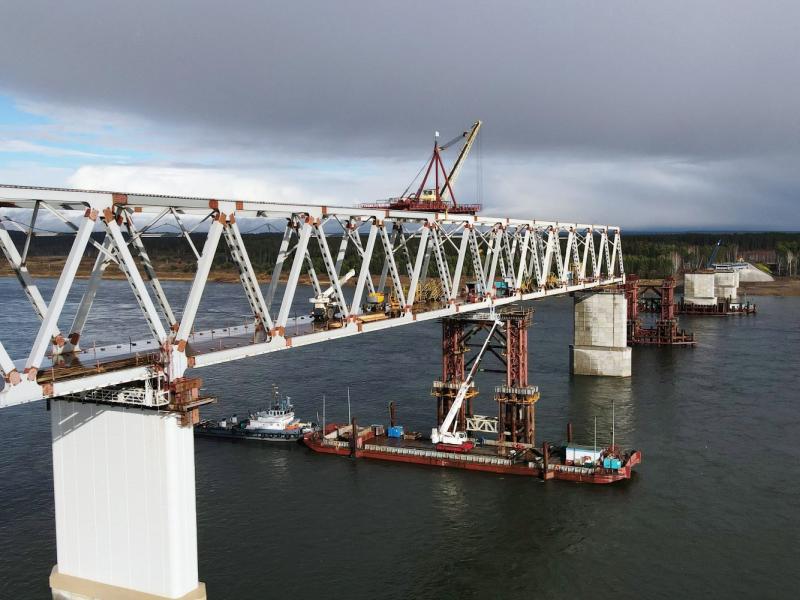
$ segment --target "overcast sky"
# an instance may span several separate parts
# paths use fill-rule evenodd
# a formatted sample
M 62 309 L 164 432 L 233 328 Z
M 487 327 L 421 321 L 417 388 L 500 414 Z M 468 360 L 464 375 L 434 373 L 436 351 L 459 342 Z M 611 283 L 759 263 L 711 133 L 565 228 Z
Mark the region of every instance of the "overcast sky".
M 800 2 L 650 1 L 395 2 L 142 0 L 136 2 L 8 0 L 0 5 L 0 182 L 307 201 L 349 204 L 398 194 L 408 185 L 429 152 L 434 129 L 447 139 L 482 118 L 480 158 L 476 149 L 455 193 L 463 202 L 482 200 L 488 213 L 506 216 L 617 224 L 630 228 L 723 229 L 800 229 Z

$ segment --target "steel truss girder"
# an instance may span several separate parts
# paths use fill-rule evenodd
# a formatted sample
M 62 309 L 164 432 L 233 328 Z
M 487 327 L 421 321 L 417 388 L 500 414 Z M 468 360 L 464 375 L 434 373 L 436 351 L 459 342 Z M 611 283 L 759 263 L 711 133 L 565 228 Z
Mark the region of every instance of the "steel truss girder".
M 0 186 L 0 208 L 38 210 L 38 206 L 57 214 L 76 238 L 50 306 L 40 297 L 30 301 L 42 323 L 27 361 L 14 361 L 0 342 L 0 369 L 8 384 L 0 393 L 0 407 L 13 403 L 15 395 L 10 373 L 28 368 L 30 381 L 58 330 L 57 323 L 86 244 L 101 247 L 87 287 L 99 286 L 103 270 L 112 260 L 122 267 L 155 336 L 148 348 L 166 347 L 164 368 L 169 377 L 179 377 L 190 365 L 185 352 L 220 238 L 224 236 L 239 271 L 256 321 L 262 321 L 271 334 L 262 341 L 254 340 L 247 346 L 194 353 L 194 366 L 203 366 L 335 338 L 478 309 L 621 282 L 625 276 L 619 228 L 599 225 L 362 209 L 312 205 L 285 205 L 254 201 L 229 201 Z M 142 243 L 142 234 L 166 214 L 173 214 L 184 238 L 194 247 L 191 236 L 199 235 L 197 220 L 212 217 L 201 253 L 194 249 L 199 259 L 195 277 L 175 333 L 170 337 L 161 322 L 161 313 L 170 330 L 177 320 L 160 286 L 156 270 Z M 306 273 L 317 290 L 319 286 L 311 257 L 318 250 L 332 285 L 338 282 L 348 253 L 358 261 L 356 287 L 351 303 L 346 303 L 341 285 L 333 291 L 347 318 L 342 328 L 286 335 L 286 326 L 298 321 L 289 318 L 301 276 Z M 283 220 L 287 224 L 266 296 L 262 295 L 235 219 Z M 369 267 L 379 237 L 384 259 L 378 290 L 384 289 L 389 277 L 404 314 L 383 320 L 361 321 L 363 295 L 376 289 Z M 30 401 L 62 391 L 118 383 L 139 369 L 76 376 L 24 395 Z M 428 275 L 433 258 L 447 305 L 440 308 L 414 305 L 416 290 Z M 72 210 L 104 212 L 109 209 L 126 225 L 127 241 L 114 218 L 103 219 L 108 237 L 101 245 L 88 237 L 95 226 L 76 219 Z M 81 299 L 81 316 L 74 321 L 70 333 L 80 332 L 91 310 L 94 291 Z M 461 285 L 465 276 L 478 280 L 478 301 L 466 302 Z M 287 259 L 291 265 L 274 323 L 271 308 L 281 287 L 279 283 Z M 496 273 L 508 281 L 509 297 L 497 297 L 493 285 Z M 31 227 L 24 228 L 26 249 L 37 242 L 31 232 L 37 222 L 31 213 Z M 8 262 L 24 267 L 24 257 L 17 252 Z M 559 282 L 557 287 L 548 286 L 548 277 Z M 140 213 L 146 225 L 136 229 Z M 11 237 L 0 228 L 0 241 Z M 312 251 L 308 244 L 312 236 L 317 240 Z M 600 247 L 597 251 L 594 236 L 598 235 Z M 143 269 L 144 279 L 139 275 L 137 264 Z

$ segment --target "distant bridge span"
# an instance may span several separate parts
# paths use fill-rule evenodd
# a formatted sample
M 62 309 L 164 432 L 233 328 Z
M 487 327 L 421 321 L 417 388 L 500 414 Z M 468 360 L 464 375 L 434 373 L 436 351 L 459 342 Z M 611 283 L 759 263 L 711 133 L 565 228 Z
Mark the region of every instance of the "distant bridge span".
M 0 393 L 0 408 L 156 378 L 174 382 L 191 369 L 430 319 L 623 282 L 624 268 L 619 227 L 602 225 L 301 204 L 281 204 L 258 200 L 230 200 L 0 185 L 0 245 L 41 323 L 27 356 L 11 358 L 2 340 L 15 332 L 0 332 L 0 372 L 6 384 Z M 98 348 L 80 349 L 80 339 L 105 269 L 114 262 L 125 276 L 150 329 L 151 337 L 130 344 L 128 340 Z M 195 321 L 217 248 L 223 242 L 237 268 L 253 316 L 251 324 L 195 332 Z M 196 272 L 186 301 L 181 311 L 175 311 L 163 290 L 142 239 L 169 221 L 197 256 Z M 37 225 L 45 214 L 57 219 L 74 239 L 50 302 L 45 302 L 25 265 Z M 284 223 L 284 234 L 269 284 L 263 291 L 247 252 L 237 220 L 252 219 Z M 310 317 L 292 317 L 293 306 L 311 307 L 304 298 L 296 298 L 300 277 L 307 277 L 317 294 L 332 285 L 331 298 L 341 310 L 334 326 L 315 324 Z M 67 330 L 63 309 L 85 250 L 91 243 L 99 251 L 78 308 Z M 368 293 L 385 291 L 396 299 L 396 310 L 390 318 L 364 314 L 363 304 Z M 354 291 L 339 285 L 343 263 L 347 257 L 358 262 Z M 198 234 L 187 217 L 209 224 L 204 244 L 198 249 L 192 238 Z M 8 232 L 13 226 L 27 234 L 22 250 L 17 247 Z M 102 243 L 91 238 L 93 230 L 106 234 Z M 465 282 L 474 283 L 474 294 L 465 295 Z M 324 264 L 324 270 L 318 274 L 312 255 Z M 421 298 L 423 289 L 435 289 L 434 296 Z M 496 288 L 497 280 L 504 281 L 508 288 Z

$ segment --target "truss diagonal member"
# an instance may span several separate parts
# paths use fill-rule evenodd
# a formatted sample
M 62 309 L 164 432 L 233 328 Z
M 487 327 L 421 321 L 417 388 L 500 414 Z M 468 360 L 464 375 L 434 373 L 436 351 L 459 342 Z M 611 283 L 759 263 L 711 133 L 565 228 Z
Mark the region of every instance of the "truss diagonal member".
M 308 244 L 310 236 L 312 232 L 312 228 L 309 222 L 310 218 L 307 216 L 300 229 L 291 268 L 284 292 L 276 323 L 275 324 L 279 335 L 284 336 L 285 330 L 294 299 L 297 286 L 302 270 L 303 263 L 306 261 Z
M 380 234 L 385 256 L 381 274 L 379 281 L 378 291 L 382 293 L 385 291 L 387 277 L 389 273 L 390 264 L 389 261 L 389 256 L 391 256 L 394 262 L 394 253 L 393 249 L 399 232 L 399 227 L 393 227 L 391 237 L 388 241 L 388 246 L 383 240 L 385 232 L 385 223 L 381 222 L 380 225 L 381 230 Z
M 620 243 L 621 239 L 618 231 L 616 231 L 615 234 L 611 256 L 610 260 L 608 264 L 608 274 L 609 278 L 613 277 L 616 266 L 617 257 L 619 254 L 620 262 L 620 274 L 621 276 L 624 272 L 622 268 L 621 257 L 621 252 Z
M 530 228 L 526 226 L 522 237 L 519 260 L 515 281 L 515 289 L 518 291 L 522 289 L 526 276 L 527 255 L 529 249 L 531 234 Z M 528 272 L 527 276 L 530 277 L 530 272 Z
M 430 232 L 430 223 L 425 222 L 420 233 L 420 239 L 411 279 L 406 300 L 406 311 L 411 312 L 415 300 L 417 287 L 421 276 L 423 265 L 427 263 L 426 258 L 428 250 L 428 240 Z
M 378 233 L 379 228 L 375 223 L 371 223 L 366 246 L 362 253 L 362 261 L 350 311 L 351 315 L 362 314 L 361 301 L 366 283 L 374 292 L 369 267 L 375 244 L 375 239 Z M 360 245 L 360 238 L 357 243 Z
M 554 231 L 554 227 L 549 227 L 547 230 L 547 239 L 544 257 L 542 265 L 542 276 L 543 282 L 539 285 L 547 285 L 547 282 L 552 271 L 553 256 L 555 252 L 555 247 L 558 243 L 557 235 Z
M 486 281 L 485 273 L 480 254 L 480 249 L 478 241 L 478 233 L 476 227 L 472 226 L 469 229 L 469 244 L 472 263 L 474 275 L 476 279 L 476 294 L 480 297 L 484 297 L 486 293 L 485 281 Z
M 571 246 L 572 252 L 573 269 L 576 271 L 580 282 L 582 283 L 584 278 L 583 271 L 578 272 L 581 262 L 580 258 L 580 254 L 578 244 L 578 232 L 571 228 L 572 233 L 573 233 Z
M 13 241 L 2 223 L 0 223 L 0 245 L 11 267 L 14 271 L 25 293 L 28 297 L 39 320 L 43 319 L 47 311 L 47 305 L 15 246 Z M 54 335 L 58 335 L 57 329 Z
M 183 222 L 178 213 L 174 208 L 170 208 L 170 211 L 179 227 L 182 235 L 186 240 L 198 261 L 200 260 L 200 254 L 191 238 L 190 232 L 186 228 Z
M 36 381 L 37 374 L 45 355 L 47 347 L 57 330 L 57 323 L 72 285 L 80 263 L 96 222 L 98 214 L 95 209 L 87 209 L 82 219 L 66 261 L 41 324 L 38 331 L 25 366 L 25 372 L 29 380 Z
M 472 226 L 468 224 L 465 224 L 462 234 L 460 245 L 458 249 L 458 255 L 452 281 L 450 298 L 451 303 L 454 303 L 458 297 L 464 262 L 468 250 L 471 233 L 470 233 Z
M 445 298 L 450 299 L 452 295 L 452 282 L 449 269 L 443 247 L 443 242 L 438 224 L 431 224 L 431 238 L 430 245 L 434 254 L 440 281 L 442 285 L 442 291 Z
M 501 251 L 502 244 L 505 233 L 505 228 L 501 225 L 496 225 L 492 241 L 493 245 L 492 258 L 490 268 L 485 285 L 492 297 L 494 297 L 496 293 L 494 285 L 495 275 Z
M 370 263 L 373 251 L 374 250 L 369 248 L 369 255 L 364 254 L 366 251 L 363 246 L 360 235 L 358 233 L 358 229 L 356 229 L 353 234 L 353 240 L 358 252 L 362 258 L 362 260 L 366 260 L 367 273 L 366 278 L 367 289 L 368 293 L 375 293 L 375 287 L 370 272 Z M 371 222 L 370 231 L 370 236 L 374 230 L 377 234 L 377 229 L 373 221 Z M 373 247 L 374 249 L 374 241 L 373 243 Z
M 306 269 L 310 279 L 315 296 L 320 296 L 323 292 L 310 252 L 306 248 L 305 255 L 306 265 Z
M 575 237 L 574 229 L 570 228 L 568 234 L 567 240 L 560 277 L 561 282 L 565 284 L 568 282 L 570 270 L 569 269 L 570 258 L 572 255 L 572 248 Z
M 69 332 L 68 338 L 62 350 L 64 352 L 77 352 L 79 349 L 79 339 L 87 321 L 90 310 L 95 298 L 104 272 L 111 261 L 107 254 L 98 253 L 89 278 L 87 285 L 80 302 L 71 326 Z M 102 245 L 110 254 L 112 247 L 112 240 L 109 234 L 106 235 Z
M 338 279 L 341 275 L 341 270 L 346 255 L 346 251 L 352 234 L 353 224 L 349 219 L 347 223 L 344 227 L 344 231 L 337 253 L 335 265 L 335 272 Z M 357 236 L 357 229 L 356 234 Z
M 403 257 L 405 260 L 407 274 L 410 278 L 413 273 L 414 264 L 412 261 L 411 256 L 407 242 L 406 234 L 402 223 L 396 222 L 394 226 L 398 231 L 400 242 L 400 249 L 402 249 Z
M 602 267 L 603 259 L 605 259 L 607 276 L 609 276 L 613 268 L 610 261 L 608 238 L 608 233 L 607 229 L 604 229 L 601 234 L 601 250 L 598 259 L 598 276 L 602 276 Z
M 384 224 L 381 224 L 380 229 L 381 240 L 384 248 L 385 257 L 384 271 L 388 270 L 393 282 L 394 292 L 401 306 L 406 306 L 406 301 L 392 246 L 392 241 L 390 240 Z M 385 277 L 382 275 L 383 285 L 380 287 L 382 292 L 385 288 Z M 394 238 L 397 231 L 396 227 L 393 231 Z
M 324 227 L 317 221 L 315 221 L 313 228 L 323 260 L 324 265 L 330 281 L 330 284 L 333 288 L 336 301 L 346 320 L 349 315 L 347 304 L 339 280 L 338 274 L 327 241 L 324 231 Z
M 622 243 L 621 234 L 619 228 L 616 231 L 614 244 L 617 252 L 619 271 L 619 275 L 624 278 L 625 276 L 623 257 L 622 248 Z
M 163 314 L 169 328 L 174 331 L 177 329 L 177 320 L 156 273 L 148 253 L 141 238 L 141 234 L 137 231 L 131 215 L 126 210 L 125 217 L 126 227 L 129 234 L 129 240 L 134 254 L 138 257 L 162 314 Z
M 20 382 L 20 376 L 13 361 L 8 354 L 1 342 L 0 343 L 0 375 L 7 381 L 13 385 L 15 385 Z
M 536 285 L 540 288 L 544 286 L 544 279 L 542 273 L 543 263 L 543 259 L 541 231 L 538 227 L 531 231 L 530 247 L 531 253 L 528 265 L 528 273 L 530 277 L 535 278 Z
M 232 258 L 238 269 L 240 280 L 252 312 L 256 321 L 256 329 L 260 328 L 267 332 L 271 331 L 274 326 L 250 260 L 238 225 L 232 213 L 223 231 Z
M 161 344 L 166 341 L 167 335 L 152 299 L 149 294 L 128 246 L 122 235 L 121 229 L 111 209 L 107 208 L 103 214 L 103 221 L 106 229 L 111 237 L 114 248 L 119 258 L 119 268 L 126 276 L 136 299 L 143 312 L 154 338 Z
M 210 225 L 208 233 L 197 266 L 197 270 L 183 310 L 176 338 L 179 352 L 183 353 L 193 328 L 199 306 L 218 245 L 224 227 L 225 215 L 219 212 Z M 183 375 L 179 372 L 178 376 Z
M 590 248 L 590 244 L 593 245 L 593 233 L 591 228 L 588 228 L 585 233 L 583 242 L 584 246 L 583 251 L 583 255 L 581 265 L 581 276 L 584 281 L 587 276 L 587 271 L 586 269 L 588 261 Z
M 282 272 L 285 261 L 289 254 L 289 246 L 294 230 L 294 224 L 293 219 L 288 219 L 287 223 L 279 249 L 278 255 L 273 270 L 265 301 L 267 306 L 271 307 L 274 300 L 275 294 Z

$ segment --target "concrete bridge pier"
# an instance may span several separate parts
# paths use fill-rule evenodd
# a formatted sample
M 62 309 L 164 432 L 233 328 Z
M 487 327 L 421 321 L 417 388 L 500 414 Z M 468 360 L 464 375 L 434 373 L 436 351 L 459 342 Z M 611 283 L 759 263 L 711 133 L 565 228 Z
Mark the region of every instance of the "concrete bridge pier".
M 49 577 L 53 598 L 61 600 L 127 599 L 157 600 L 166 599 L 202 600 L 206 598 L 204 584 L 198 582 L 193 430 L 191 426 L 181 426 L 180 415 L 148 408 L 54 400 L 51 407 L 51 421 L 58 562 Z
M 632 350 L 627 344 L 627 301 L 623 291 L 605 291 L 596 293 L 578 294 L 574 295 L 574 342 L 570 347 L 570 366 L 572 374 L 579 375 L 629 377 L 631 373 L 631 362 Z

